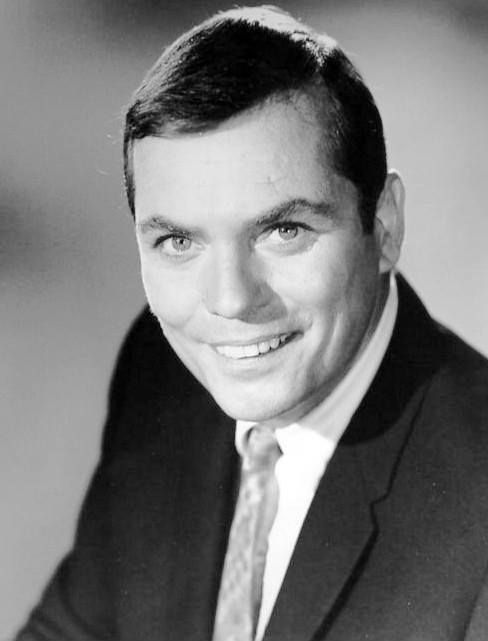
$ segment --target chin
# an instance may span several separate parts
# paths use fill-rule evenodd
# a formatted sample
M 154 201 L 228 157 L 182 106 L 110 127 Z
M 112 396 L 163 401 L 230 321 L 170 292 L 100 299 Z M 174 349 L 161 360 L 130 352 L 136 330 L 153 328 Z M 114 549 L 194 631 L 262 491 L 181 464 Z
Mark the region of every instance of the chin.
M 240 420 L 254 422 L 261 422 L 270 418 L 270 412 L 261 407 L 256 407 L 254 403 L 244 402 L 238 402 L 226 401 L 220 402 L 220 399 L 216 398 L 216 402 L 227 415 L 236 420 Z
M 284 414 L 288 414 L 291 409 L 288 404 L 271 403 L 262 399 L 238 399 L 220 398 L 215 395 L 215 401 L 227 415 L 236 420 L 240 420 L 252 422 L 268 422 L 278 418 Z

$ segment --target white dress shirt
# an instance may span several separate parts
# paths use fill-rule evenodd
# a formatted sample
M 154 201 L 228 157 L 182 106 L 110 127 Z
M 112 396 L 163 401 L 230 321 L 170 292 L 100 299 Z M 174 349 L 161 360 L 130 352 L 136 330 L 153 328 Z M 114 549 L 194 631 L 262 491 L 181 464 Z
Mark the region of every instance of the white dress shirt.
M 279 501 L 276 516 L 268 538 L 268 548 L 264 574 L 261 606 L 255 641 L 261 641 L 280 589 L 302 526 L 320 480 L 335 450 L 337 444 L 373 380 L 387 349 L 393 331 L 398 305 L 396 281 L 392 271 L 388 296 L 381 317 L 369 341 L 349 371 L 329 396 L 299 421 L 275 430 L 276 437 L 282 452 L 275 469 L 279 490 Z M 255 423 L 237 420 L 236 431 L 236 446 L 241 456 L 247 433 Z

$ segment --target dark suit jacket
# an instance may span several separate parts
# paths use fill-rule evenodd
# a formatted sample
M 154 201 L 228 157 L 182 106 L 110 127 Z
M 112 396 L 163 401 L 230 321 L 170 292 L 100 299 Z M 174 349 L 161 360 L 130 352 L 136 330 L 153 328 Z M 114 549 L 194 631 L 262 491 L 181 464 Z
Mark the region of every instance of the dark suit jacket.
M 488 365 L 484 358 L 432 321 L 406 282 L 399 280 L 399 313 L 390 346 L 373 383 L 354 416 L 325 473 L 308 514 L 265 636 L 265 641 L 458 641 L 486 641 L 488 637 L 488 592 L 486 576 L 488 557 Z M 121 352 L 113 381 L 102 456 L 81 512 L 74 550 L 62 563 L 25 629 L 19 634 L 19 641 L 116 639 L 126 641 L 206 641 L 210 640 L 221 569 L 235 500 L 238 462 L 233 443 L 235 426 L 180 363 L 161 336 L 160 328 L 146 309 L 135 323 Z

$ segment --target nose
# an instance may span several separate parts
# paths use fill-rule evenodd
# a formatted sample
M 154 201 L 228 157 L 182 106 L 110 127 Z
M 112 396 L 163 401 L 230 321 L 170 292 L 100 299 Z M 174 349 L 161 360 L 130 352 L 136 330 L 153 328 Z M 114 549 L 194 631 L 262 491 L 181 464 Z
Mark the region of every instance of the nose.
M 204 276 L 203 288 L 206 307 L 211 314 L 231 319 L 251 320 L 259 310 L 266 306 L 270 292 L 260 268 L 250 251 L 237 249 L 233 247 L 227 247 L 221 251 L 216 252 L 209 260 Z

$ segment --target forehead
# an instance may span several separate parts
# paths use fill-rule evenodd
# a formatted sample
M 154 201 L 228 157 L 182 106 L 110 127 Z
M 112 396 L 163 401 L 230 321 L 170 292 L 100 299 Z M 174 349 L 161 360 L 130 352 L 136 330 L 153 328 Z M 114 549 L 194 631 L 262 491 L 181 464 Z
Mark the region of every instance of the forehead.
M 148 137 L 135 142 L 133 154 L 136 216 L 152 215 L 158 210 L 187 211 L 198 204 L 199 211 L 254 211 L 257 206 L 264 208 L 274 205 L 277 199 L 296 198 L 323 199 L 324 195 L 333 196 L 339 178 L 329 165 L 325 151 L 324 133 L 313 100 L 302 94 L 289 101 L 275 101 L 232 118 L 215 129 L 196 134 L 187 134 L 171 138 Z

